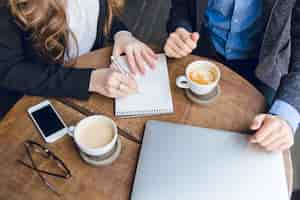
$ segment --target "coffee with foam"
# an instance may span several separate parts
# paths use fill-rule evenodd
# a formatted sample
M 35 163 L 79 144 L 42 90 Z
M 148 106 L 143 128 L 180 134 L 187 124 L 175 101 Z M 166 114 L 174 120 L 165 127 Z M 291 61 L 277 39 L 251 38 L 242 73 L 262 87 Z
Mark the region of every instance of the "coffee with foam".
M 176 81 L 176 85 L 180 88 L 187 89 L 191 90 L 194 94 L 199 95 L 204 95 L 208 94 L 214 90 L 217 87 L 221 77 L 221 72 L 217 65 L 215 63 L 205 60 L 200 60 L 191 63 L 187 66 L 185 71 L 185 75 L 177 77 Z
M 77 139 L 80 144 L 87 148 L 100 148 L 110 143 L 113 139 L 115 132 L 114 127 L 110 121 L 108 121 L 101 119 L 96 118 L 91 120 L 90 120 L 80 126 L 77 131 L 78 132 Z
M 212 68 L 213 69 L 205 70 L 191 70 L 189 73 L 189 79 L 194 82 L 198 84 L 206 85 L 211 84 L 216 81 L 216 77 L 217 78 L 215 70 Z

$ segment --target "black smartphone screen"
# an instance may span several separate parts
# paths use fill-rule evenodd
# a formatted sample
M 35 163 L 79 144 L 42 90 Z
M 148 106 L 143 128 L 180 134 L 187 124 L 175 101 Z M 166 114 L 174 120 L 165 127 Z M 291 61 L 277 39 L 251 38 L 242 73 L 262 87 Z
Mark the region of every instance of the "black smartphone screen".
M 58 117 L 55 112 L 50 105 L 48 105 L 39 110 L 32 112 L 32 115 L 34 119 L 42 131 L 45 137 L 47 137 L 60 130 L 66 127 L 64 125 Z

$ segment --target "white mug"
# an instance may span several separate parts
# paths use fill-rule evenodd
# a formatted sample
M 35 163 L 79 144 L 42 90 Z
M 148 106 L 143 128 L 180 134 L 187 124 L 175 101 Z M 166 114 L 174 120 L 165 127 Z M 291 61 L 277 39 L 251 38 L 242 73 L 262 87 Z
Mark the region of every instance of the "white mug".
M 177 87 L 185 89 L 189 89 L 194 93 L 198 95 L 204 95 L 208 94 L 214 90 L 217 86 L 219 82 L 221 77 L 221 73 L 219 68 L 213 63 L 209 61 L 196 61 L 191 63 L 186 67 L 185 74 L 184 76 L 180 76 L 176 79 L 176 83 Z M 193 81 L 189 78 L 189 73 L 192 71 L 198 70 L 203 71 L 208 71 L 212 69 L 213 68 L 214 69 L 216 73 L 216 77 L 214 81 L 214 82 L 207 84 L 200 84 Z
M 117 126 L 113 120 L 105 116 L 99 115 L 96 115 L 92 116 L 85 118 L 79 122 L 76 126 L 77 127 L 71 127 L 70 130 L 69 134 L 74 140 L 76 144 L 82 152 L 90 156 L 96 156 L 94 157 L 102 156 L 112 151 L 117 143 L 118 139 L 118 131 Z M 90 148 L 83 145 L 78 138 L 79 132 L 81 127 L 85 125 L 86 123 L 90 123 L 93 120 L 99 120 L 103 121 L 103 120 L 111 124 L 112 127 L 114 131 L 113 139 L 107 144 L 101 147 L 97 148 Z M 101 134 L 101 130 L 99 130 L 99 134 Z

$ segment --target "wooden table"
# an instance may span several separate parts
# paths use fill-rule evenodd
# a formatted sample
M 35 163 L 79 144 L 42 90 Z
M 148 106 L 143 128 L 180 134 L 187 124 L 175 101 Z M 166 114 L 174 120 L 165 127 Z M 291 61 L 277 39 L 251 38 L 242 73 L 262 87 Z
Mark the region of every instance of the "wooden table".
M 247 82 L 239 76 L 222 65 L 218 64 L 222 72 L 221 88 L 223 92 L 216 102 L 208 106 L 198 106 L 187 100 L 183 91 L 175 87 L 175 78 L 184 73 L 184 66 L 195 60 L 204 59 L 196 56 L 190 56 L 183 59 L 169 61 L 172 94 L 175 106 L 175 114 L 151 117 L 124 119 L 115 118 L 113 114 L 113 100 L 97 95 L 92 95 L 88 101 L 80 101 L 72 99 L 51 100 L 56 108 L 68 125 L 73 125 L 86 116 L 99 113 L 112 117 L 122 129 L 126 129 L 130 135 L 123 134 L 122 140 L 123 148 L 120 158 L 112 165 L 108 167 L 95 168 L 85 164 L 80 158 L 71 140 L 68 136 L 49 146 L 55 152 L 70 166 L 74 176 L 68 182 L 55 179 L 50 179 L 60 190 L 64 195 L 62 199 L 106 199 L 110 200 L 119 199 L 128 199 L 135 170 L 141 140 L 145 123 L 148 119 L 153 119 L 193 125 L 211 128 L 219 128 L 234 131 L 246 131 L 255 114 L 265 111 L 265 104 L 263 96 Z M 26 113 L 27 108 L 40 102 L 42 98 L 32 97 L 25 97 L 10 111 L 0 124 L 0 199 L 20 200 L 27 199 L 59 199 L 44 187 L 36 174 L 15 162 L 26 155 L 21 143 L 27 139 L 32 139 L 43 142 Z M 108 66 L 108 59 L 112 50 L 108 48 L 94 52 L 79 59 L 78 66 L 103 67 Z M 289 150 L 284 153 L 286 172 L 289 190 L 292 191 L 293 173 Z M 40 166 L 47 166 L 47 162 L 42 162 Z
M 140 141 L 142 137 L 145 123 L 147 120 L 154 119 L 205 127 L 222 129 L 232 131 L 237 131 L 242 132 L 248 130 L 249 126 L 256 114 L 265 111 L 265 101 L 263 95 L 251 85 L 237 74 L 221 64 L 215 63 L 221 68 L 222 77 L 220 82 L 221 86 L 221 95 L 216 102 L 208 106 L 201 106 L 194 104 L 186 98 L 184 91 L 176 87 L 175 81 L 177 76 L 184 74 L 185 68 L 190 62 L 205 59 L 197 56 L 189 56 L 183 59 L 168 61 L 172 93 L 175 110 L 175 114 L 147 117 L 123 119 L 114 117 L 114 100 L 102 96 L 93 94 L 88 101 L 81 101 L 73 99 L 64 100 L 64 103 L 86 112 L 86 114 L 104 114 L 114 119 L 122 129 L 126 129 L 130 134 Z M 106 48 L 81 57 L 78 61 L 77 66 L 83 67 L 87 66 L 97 68 L 108 66 L 111 50 L 110 48 Z
M 59 198 L 44 186 L 35 172 L 19 164 L 16 160 L 26 158 L 25 150 L 22 144 L 26 139 L 31 139 L 43 144 L 42 140 L 26 112 L 27 108 L 40 102 L 43 99 L 34 97 L 26 97 L 17 103 L 0 124 L 0 200 L 54 200 L 58 199 L 79 200 L 87 199 L 88 200 L 94 200 L 98 199 L 105 200 L 112 200 L 129 199 L 130 191 L 136 166 L 139 145 L 122 137 L 122 151 L 120 157 L 110 166 L 98 168 L 87 165 L 81 159 L 70 137 L 66 136 L 53 144 L 47 146 L 57 154 L 62 159 L 71 170 L 73 175 L 71 179 L 67 180 L 63 180 L 46 176 L 47 180 L 55 185 L 58 190 L 65 195 L 61 198 Z M 55 100 L 51 100 L 57 110 L 65 121 L 67 125 L 73 125 L 86 116 Z M 42 162 L 38 165 L 46 169 L 49 162 Z
M 114 115 L 114 100 L 99 95 L 93 94 L 88 101 L 81 101 L 73 99 L 64 100 L 64 103 L 88 115 L 99 114 L 103 114 L 113 118 L 121 129 L 125 130 L 140 143 L 142 138 L 145 122 L 152 119 L 198 126 L 209 128 L 222 129 L 230 131 L 241 132 L 248 131 L 250 125 L 255 115 L 266 111 L 266 103 L 262 94 L 247 81 L 236 73 L 220 63 L 215 62 L 221 70 L 222 77 L 220 82 L 221 90 L 221 95 L 214 103 L 208 106 L 201 106 L 194 104 L 186 98 L 184 91 L 176 87 L 176 77 L 184 74 L 186 66 L 190 63 L 197 60 L 208 60 L 202 57 L 190 55 L 182 59 L 168 60 L 170 81 L 174 105 L 175 109 L 175 113 L 171 115 L 166 115 L 125 119 L 116 118 Z M 110 61 L 110 57 L 112 50 L 111 48 L 106 48 L 90 53 L 79 58 L 76 65 L 81 68 L 90 67 L 96 68 L 107 67 Z M 293 183 L 293 170 L 290 151 L 284 153 L 289 188 L 291 192 Z

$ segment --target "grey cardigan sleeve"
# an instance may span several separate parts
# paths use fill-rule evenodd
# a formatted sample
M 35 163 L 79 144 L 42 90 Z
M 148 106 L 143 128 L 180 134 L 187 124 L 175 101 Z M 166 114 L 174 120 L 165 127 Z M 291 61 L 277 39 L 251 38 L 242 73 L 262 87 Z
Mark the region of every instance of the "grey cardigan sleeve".
M 294 8 L 292 18 L 291 41 L 291 59 L 290 64 L 289 73 L 282 78 L 278 92 L 276 98 L 285 101 L 294 107 L 300 112 L 300 0 L 297 0 Z

